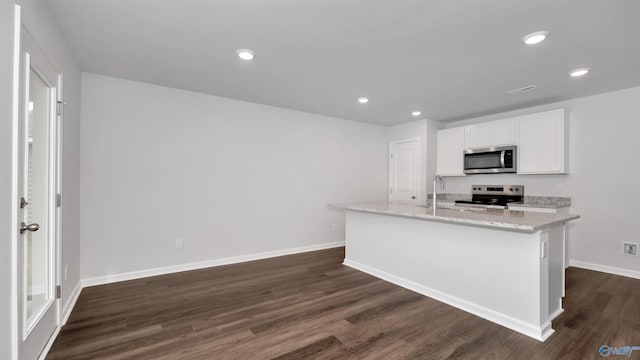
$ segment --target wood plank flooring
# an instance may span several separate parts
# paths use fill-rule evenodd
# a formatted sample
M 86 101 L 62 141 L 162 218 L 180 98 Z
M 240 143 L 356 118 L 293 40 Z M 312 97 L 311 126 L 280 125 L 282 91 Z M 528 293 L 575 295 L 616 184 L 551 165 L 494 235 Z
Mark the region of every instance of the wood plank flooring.
M 421 359 L 603 359 L 597 352 L 601 346 L 640 345 L 640 280 L 573 268 L 567 269 L 567 285 L 564 312 L 552 324 L 556 331 L 550 339 L 542 343 L 457 309 L 341 265 L 344 248 L 327 250 L 92 287 L 84 289 L 75 308 L 46 359 L 161 359 Z M 640 350 L 620 359 L 640 359 Z

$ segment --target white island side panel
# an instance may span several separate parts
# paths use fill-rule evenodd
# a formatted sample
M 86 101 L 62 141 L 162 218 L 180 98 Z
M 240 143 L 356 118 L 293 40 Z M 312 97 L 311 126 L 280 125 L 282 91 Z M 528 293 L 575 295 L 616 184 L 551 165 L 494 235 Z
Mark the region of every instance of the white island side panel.
M 346 211 L 346 249 L 345 264 L 470 312 L 540 340 L 546 339 L 553 331 L 550 325 L 549 309 L 548 256 L 543 258 L 542 242 L 548 242 L 548 232 L 524 233 L 429 221 L 354 211 Z M 554 299 L 553 310 L 557 310 L 560 299 Z

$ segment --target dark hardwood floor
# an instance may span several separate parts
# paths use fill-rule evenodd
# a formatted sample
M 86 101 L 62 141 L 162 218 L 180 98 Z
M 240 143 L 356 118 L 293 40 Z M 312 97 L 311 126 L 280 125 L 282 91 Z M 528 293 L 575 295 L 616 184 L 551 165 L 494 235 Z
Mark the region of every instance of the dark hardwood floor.
M 457 309 L 341 265 L 344 248 L 327 250 L 92 287 L 84 289 L 74 310 L 51 349 L 48 359 L 296 359 L 602 359 L 597 350 L 602 346 L 640 345 L 640 280 L 573 268 L 567 269 L 567 285 L 564 312 L 552 323 L 556 333 L 543 343 Z M 635 351 L 630 357 L 613 355 L 608 358 L 640 359 L 640 351 Z

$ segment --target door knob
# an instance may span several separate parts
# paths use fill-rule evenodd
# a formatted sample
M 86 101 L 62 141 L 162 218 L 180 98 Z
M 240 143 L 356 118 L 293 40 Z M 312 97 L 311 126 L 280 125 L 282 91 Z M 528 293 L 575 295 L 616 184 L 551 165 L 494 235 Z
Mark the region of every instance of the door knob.
M 39 230 L 39 224 L 35 223 L 30 224 L 28 225 L 23 222 L 21 222 L 20 228 L 20 232 L 22 235 L 25 231 L 29 231 L 34 232 Z
M 411 196 L 411 199 L 415 200 L 416 198 L 416 196 Z

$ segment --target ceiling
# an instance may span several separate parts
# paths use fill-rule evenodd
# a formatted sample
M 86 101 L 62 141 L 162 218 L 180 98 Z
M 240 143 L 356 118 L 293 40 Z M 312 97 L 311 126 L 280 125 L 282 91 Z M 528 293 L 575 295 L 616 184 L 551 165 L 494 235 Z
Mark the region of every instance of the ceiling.
M 420 110 L 423 118 L 450 121 L 595 94 L 640 85 L 640 1 L 634 0 L 233 0 L 46 0 L 56 17 L 83 71 L 90 72 L 347 119 L 387 125 L 399 124 L 415 120 L 410 112 Z M 522 36 L 540 30 L 550 31 L 547 41 L 527 47 L 521 41 Z M 250 62 L 239 60 L 235 51 L 240 48 L 254 49 L 257 58 Z M 578 67 L 591 67 L 591 72 L 583 78 L 570 78 L 567 72 Z M 508 96 L 505 91 L 535 84 L 536 90 Z M 358 104 L 357 97 L 368 96 L 369 104 Z

